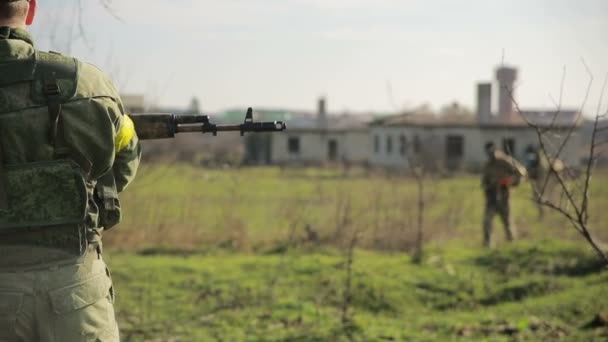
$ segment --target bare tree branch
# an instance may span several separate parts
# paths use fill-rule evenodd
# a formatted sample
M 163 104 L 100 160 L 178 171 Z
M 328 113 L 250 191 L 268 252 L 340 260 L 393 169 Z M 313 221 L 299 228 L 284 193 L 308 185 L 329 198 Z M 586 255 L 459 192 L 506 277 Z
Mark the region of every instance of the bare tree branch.
M 555 124 L 558 117 L 561 112 L 562 108 L 563 95 L 564 85 L 565 87 L 566 71 L 566 66 L 564 66 L 562 72 L 562 76 L 560 84 L 560 89 L 558 101 L 559 102 L 555 103 L 556 106 L 556 110 L 553 115 L 552 119 L 549 125 L 549 127 L 553 127 Z
M 90 51 L 92 49 L 92 45 L 89 41 L 87 37 L 83 22 L 84 13 L 84 9 L 83 0 L 78 0 L 78 14 L 77 19 L 79 31 L 78 37 L 76 38 L 80 38 L 84 41 L 83 42 L 87 47 Z
M 542 196 L 546 190 L 546 187 L 550 176 L 555 176 L 559 183 L 561 187 L 565 190 L 564 192 L 570 204 L 575 209 L 577 216 L 580 216 L 580 211 L 572 195 L 568 190 L 568 188 L 564 180 L 560 174 L 554 170 L 553 164 L 559 155 L 559 153 L 553 158 L 549 155 L 547 145 L 546 147 L 544 136 L 547 132 L 543 132 L 539 125 L 533 123 L 527 118 L 523 114 L 520 108 L 519 104 L 515 99 L 513 93 L 509 89 L 509 95 L 517 111 L 527 124 L 535 130 L 539 144 L 541 153 L 543 154 L 548 161 L 549 165 L 549 177 L 546 178 L 540 194 Z
M 512 101 L 517 111 L 528 126 L 535 130 L 540 147 L 540 152 L 547 158 L 549 165 L 549 172 L 543 186 L 542 190 L 534 189 L 536 198 L 539 203 L 559 213 L 567 219 L 570 223 L 587 241 L 606 265 L 608 266 L 608 256 L 592 236 L 589 228 L 589 208 L 591 180 L 597 159 L 596 150 L 598 145 L 597 136 L 600 130 L 599 123 L 602 116 L 607 113 L 602 114 L 601 109 L 604 95 L 608 86 L 608 73 L 606 76 L 601 91 L 593 126 L 589 151 L 589 156 L 585 167 L 583 180 L 581 184 L 569 182 L 565 179 L 563 174 L 554 168 L 554 163 L 558 160 L 566 145 L 571 139 L 575 130 L 579 126 L 582 114 L 588 99 L 593 81 L 593 74 L 583 59 L 582 62 L 589 76 L 589 80 L 584 99 L 574 121 L 568 128 L 565 136 L 557 136 L 561 141 L 554 155 L 549 152 L 546 141 L 550 141 L 548 135 L 556 129 L 555 115 L 550 125 L 543 129 L 539 123 L 534 123 L 525 117 L 513 95 L 512 91 L 508 90 Z M 556 178 L 562 192 L 560 200 L 557 204 L 548 199 L 542 199 L 550 177 Z M 561 106 L 561 98 L 558 107 L 558 113 Z M 576 198 L 582 198 L 579 204 Z M 560 97 L 563 95 L 560 89 Z M 569 170 L 566 166 L 565 171 Z M 563 79 L 561 90 L 563 88 Z
M 104 9 L 117 20 L 121 22 L 125 22 L 124 21 L 117 13 L 113 7 L 113 0 L 99 0 L 99 2 Z
M 586 224 L 588 220 L 588 210 L 589 194 L 590 182 L 592 175 L 592 171 L 595 165 L 594 161 L 595 151 L 595 143 L 597 136 L 597 132 L 603 99 L 608 83 L 608 74 L 606 74 L 605 79 L 603 85 L 601 89 L 600 98 L 598 102 L 598 106 L 594 122 L 591 139 L 591 143 L 589 156 L 585 172 L 585 178 L 583 201 L 582 207 L 584 208 L 583 217 L 584 223 Z

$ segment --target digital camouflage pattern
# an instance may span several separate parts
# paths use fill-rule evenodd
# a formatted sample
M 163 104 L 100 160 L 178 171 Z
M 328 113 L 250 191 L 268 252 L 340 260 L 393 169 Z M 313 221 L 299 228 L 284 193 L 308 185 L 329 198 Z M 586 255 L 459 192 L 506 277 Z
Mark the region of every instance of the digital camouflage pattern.
M 125 114 L 118 93 L 107 76 L 94 66 L 55 54 L 36 52 L 31 36 L 24 30 L 0 28 L 0 33 L 10 33 L 0 38 L 0 155 L 8 196 L 8 210 L 1 214 L 0 226 L 8 229 L 0 232 L 0 341 L 66 341 L 120 341 L 114 316 L 112 284 L 109 273 L 101 257 L 101 237 L 100 212 L 106 208 L 96 203 L 93 193 L 100 177 L 110 175 L 115 186 L 110 187 L 115 194 L 125 189 L 135 176 L 141 152 L 137 136 L 128 141 L 121 138 L 125 129 Z M 71 163 L 59 162 L 56 153 L 60 149 L 53 144 L 50 133 L 52 125 L 40 75 L 54 74 L 59 87 L 62 107 L 59 133 L 62 144 L 70 152 L 60 157 L 72 159 Z M 59 246 L 72 246 L 76 252 L 64 249 Z
M 6 168 L 6 182 L 8 193 L 9 210 L 0 210 L 0 231 L 6 230 L 13 231 L 23 228 L 69 224 L 83 224 L 86 212 L 87 194 L 84 182 L 77 165 L 71 160 L 32 163 Z M 50 202 L 42 207 L 40 203 Z
M 498 215 L 503 223 L 507 240 L 511 241 L 516 238 L 516 230 L 511 221 L 510 212 L 510 193 L 509 186 L 502 186 L 500 181 L 511 178 L 512 186 L 517 186 L 526 175 L 526 170 L 518 161 L 501 151 L 494 151 L 494 158 L 489 159 L 485 165 L 482 172 L 482 185 L 485 197 L 485 207 L 483 221 L 483 245 L 490 248 L 492 244 L 492 223 L 494 216 Z
M 9 211 L 0 209 L 0 235 L 2 239 L 2 245 L 13 245 L 18 244 L 49 248 L 61 249 L 67 255 L 80 256 L 86 247 L 86 236 L 85 219 L 87 208 L 87 191 L 78 166 L 73 161 L 65 160 L 33 163 L 10 167 L 6 171 L 5 180 L 8 192 Z M 0 267 L 5 263 L 0 260 Z
M 64 140 L 74 155 L 82 156 L 89 169 L 87 187 L 91 193 L 97 179 L 108 172 L 112 173 L 115 179 L 117 192 L 123 191 L 134 177 L 137 169 L 141 152 L 138 140 L 136 136 L 117 153 L 115 141 L 125 120 L 124 110 L 117 91 L 109 79 L 95 67 L 85 63 L 77 62 L 77 79 L 75 83 L 65 79 L 58 78 L 63 97 L 67 98 L 63 105 L 61 116 Z M 22 82 L 0 87 L 0 136 L 0 143 L 4 148 L 4 162 L 8 165 L 17 165 L 37 161 L 48 161 L 54 158 L 54 149 L 49 140 L 49 130 L 50 124 L 47 106 L 40 94 L 40 82 Z M 39 56 L 49 59 L 72 60 L 60 55 L 37 53 L 34 49 L 31 37 L 25 30 L 15 29 L 10 32 L 14 39 L 0 40 L 0 70 L 4 65 L 8 70 L 12 66 Z M 98 209 L 90 205 L 87 220 L 94 227 L 98 227 Z

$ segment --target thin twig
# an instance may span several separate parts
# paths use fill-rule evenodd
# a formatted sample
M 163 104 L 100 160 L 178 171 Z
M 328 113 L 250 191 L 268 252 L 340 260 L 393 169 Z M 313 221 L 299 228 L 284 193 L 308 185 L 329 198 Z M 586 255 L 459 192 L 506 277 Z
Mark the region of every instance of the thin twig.
M 568 188 L 560 174 L 554 170 L 553 165 L 556 161 L 549 156 L 543 137 L 544 137 L 543 133 L 544 134 L 538 125 L 531 122 L 526 118 L 524 116 L 517 101 L 515 100 L 512 92 L 508 92 L 517 111 L 531 128 L 533 128 L 537 136 L 539 143 L 540 150 L 548 161 L 550 171 L 548 177 L 547 177 L 543 186 L 541 194 L 543 194 L 545 190 L 548 183 L 548 180 L 551 175 L 554 175 L 564 190 L 564 192 L 570 203 L 575 210 L 578 216 L 580 216 L 580 212 L 575 200 L 572 195 L 568 190 Z
M 608 74 L 606 74 L 605 79 L 603 85 L 601 89 L 600 98 L 598 102 L 598 107 L 594 121 L 594 126 L 592 132 L 591 141 L 590 152 L 588 160 L 585 171 L 585 182 L 583 192 L 584 190 L 582 207 L 583 211 L 582 223 L 586 224 L 588 220 L 588 209 L 589 195 L 590 181 L 592 176 L 592 172 L 594 165 L 595 147 L 596 149 L 595 143 L 599 121 L 599 117 L 601 110 L 603 99 L 606 89 L 608 85 Z
M 349 340 L 353 341 L 352 331 L 351 333 L 353 320 L 350 307 L 351 307 L 353 298 L 352 289 L 354 256 L 355 251 L 359 238 L 360 230 L 355 229 L 348 246 L 346 264 L 345 263 L 346 272 L 346 276 L 345 278 L 343 300 L 341 310 L 341 320 L 343 331 Z
M 608 257 L 591 235 L 588 225 L 589 217 L 589 198 L 590 184 L 596 160 L 597 135 L 599 131 L 599 123 L 602 115 L 601 110 L 603 99 L 608 83 L 608 73 L 606 76 L 602 88 L 592 132 L 589 157 L 585 169 L 584 184 L 570 188 L 563 175 L 554 168 L 554 164 L 558 159 L 579 124 L 583 111 L 588 99 L 593 81 L 593 76 L 587 64 L 582 60 L 589 77 L 589 81 L 583 102 L 574 122 L 570 125 L 554 156 L 551 156 L 546 145 L 545 139 L 549 131 L 555 128 L 555 120 L 544 131 L 539 123 L 533 123 L 525 117 L 513 95 L 512 91 L 508 92 L 517 111 L 529 127 L 533 128 L 537 136 L 541 151 L 549 163 L 549 172 L 540 194 L 537 189 L 533 188 L 537 199 L 540 204 L 554 210 L 564 216 L 571 224 L 588 242 L 607 266 L 608 264 Z M 562 191 L 562 197 L 558 205 L 542 197 L 551 175 L 557 179 Z M 579 206 L 576 200 L 577 196 L 582 196 L 582 200 Z M 566 203 L 561 202 L 565 196 Z M 582 192 L 578 192 L 582 186 Z M 558 109 L 561 105 L 561 99 Z
M 83 16 L 84 11 L 83 0 L 78 0 L 78 11 L 77 20 L 78 24 L 79 32 L 78 38 L 82 38 L 83 42 L 87 47 L 90 51 L 92 48 L 92 46 L 89 41 L 85 32 L 83 21 L 84 14 Z
M 112 0 L 99 0 L 100 3 L 103 8 L 112 16 L 117 20 L 121 22 L 125 22 L 124 21 L 117 13 L 112 6 Z
M 556 109 L 554 113 L 551 121 L 549 125 L 549 127 L 553 127 L 555 125 L 557 118 L 561 112 L 562 106 L 563 96 L 563 92 L 565 83 L 566 75 L 566 66 L 563 67 L 561 82 L 560 81 L 560 86 L 559 99 L 557 104 L 556 105 Z

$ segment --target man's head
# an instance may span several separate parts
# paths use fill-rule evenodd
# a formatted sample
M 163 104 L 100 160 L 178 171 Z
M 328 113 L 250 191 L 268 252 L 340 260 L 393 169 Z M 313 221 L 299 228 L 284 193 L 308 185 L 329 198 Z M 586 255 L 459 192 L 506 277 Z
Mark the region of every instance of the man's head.
M 496 148 L 493 142 L 489 142 L 485 144 L 484 149 L 485 152 L 488 158 L 489 159 L 491 160 L 495 158 L 495 154 Z
M 0 0 L 0 26 L 4 26 L 25 28 L 28 25 L 32 25 L 36 11 L 36 0 Z

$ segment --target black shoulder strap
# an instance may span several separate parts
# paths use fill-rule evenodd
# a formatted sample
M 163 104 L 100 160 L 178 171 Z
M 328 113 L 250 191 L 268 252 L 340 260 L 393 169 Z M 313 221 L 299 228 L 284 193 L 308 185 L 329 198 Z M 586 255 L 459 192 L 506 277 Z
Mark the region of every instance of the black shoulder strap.
M 54 154 L 57 159 L 65 157 L 68 155 L 67 145 L 64 138 L 63 134 L 58 134 L 64 132 L 59 132 L 60 127 L 59 122 L 61 117 L 63 105 L 61 95 L 61 90 L 54 73 L 50 72 L 43 81 L 43 87 L 42 91 L 47 101 L 50 127 L 49 134 L 49 140 L 54 148 Z
M 75 94 L 77 88 L 78 74 L 78 62 L 74 59 L 65 57 L 55 53 L 37 52 L 36 67 L 34 78 L 32 96 L 36 100 L 36 94 L 42 94 L 43 98 L 47 105 L 50 125 L 49 130 L 49 140 L 54 148 L 54 157 L 57 159 L 70 158 L 76 161 L 80 166 L 86 177 L 89 174 L 92 166 L 91 162 L 85 157 L 73 149 L 70 148 L 65 139 L 62 122 L 62 116 L 63 104 L 72 98 Z
M 46 98 L 48 110 L 50 127 L 49 132 L 49 139 L 54 149 L 54 158 L 59 159 L 70 158 L 76 161 L 80 165 L 84 175 L 88 177 L 92 166 L 91 162 L 85 157 L 75 150 L 70 148 L 65 139 L 62 121 L 62 113 L 64 100 L 61 95 L 61 89 L 54 73 L 49 73 L 43 80 L 43 93 Z

